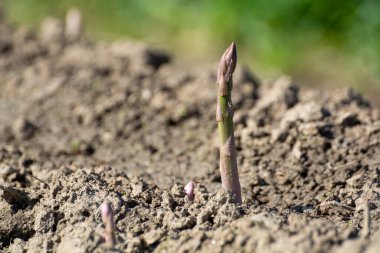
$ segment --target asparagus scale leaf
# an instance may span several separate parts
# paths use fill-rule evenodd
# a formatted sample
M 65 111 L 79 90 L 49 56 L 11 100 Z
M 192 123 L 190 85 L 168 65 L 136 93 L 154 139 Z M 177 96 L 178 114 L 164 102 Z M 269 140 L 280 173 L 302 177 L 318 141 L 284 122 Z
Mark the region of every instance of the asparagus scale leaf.
M 226 50 L 221 58 L 219 66 L 217 78 L 218 90 L 216 116 L 216 120 L 218 124 L 218 129 L 221 143 L 220 146 L 220 168 L 222 183 L 222 187 L 232 195 L 236 204 L 242 204 L 241 189 L 239 179 L 236 156 L 236 152 L 234 135 L 233 116 L 233 107 L 231 97 L 231 93 L 233 86 L 232 76 L 236 66 L 237 58 L 236 46 L 234 41 Z

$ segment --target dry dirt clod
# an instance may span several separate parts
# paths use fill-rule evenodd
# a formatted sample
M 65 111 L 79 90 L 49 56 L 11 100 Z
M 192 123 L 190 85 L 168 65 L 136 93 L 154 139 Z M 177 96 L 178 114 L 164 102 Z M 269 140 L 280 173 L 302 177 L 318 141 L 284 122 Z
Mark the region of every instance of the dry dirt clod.
M 13 167 L 6 164 L 0 164 L 0 177 L 2 182 L 4 182 L 8 177 L 9 176 L 12 174 L 17 172 L 17 170 L 13 168 Z
M 16 137 L 17 139 L 22 140 L 26 140 L 32 138 L 35 133 L 37 129 L 37 126 L 29 120 L 22 116 L 21 116 L 14 122 L 13 127 L 13 133 Z
M 2 198 L 8 202 L 9 204 L 16 205 L 24 206 L 28 204 L 29 200 L 29 198 L 26 193 L 22 191 L 9 186 L 6 186 L 0 185 L 0 189 L 2 190 Z

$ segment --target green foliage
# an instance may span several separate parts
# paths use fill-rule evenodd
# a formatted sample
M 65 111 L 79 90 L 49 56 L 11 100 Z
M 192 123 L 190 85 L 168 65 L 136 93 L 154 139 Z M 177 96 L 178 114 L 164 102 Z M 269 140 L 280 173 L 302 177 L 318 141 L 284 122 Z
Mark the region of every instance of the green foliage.
M 235 1 L 225 0 L 168 0 L 164 1 L 150 0 L 114 0 L 110 1 L 96 0 L 16 0 L 5 0 L 11 20 L 36 25 L 46 15 L 62 16 L 69 7 L 76 6 L 84 13 L 88 33 L 97 38 L 110 40 L 125 36 L 142 39 L 154 44 L 165 47 L 184 57 L 202 57 L 207 60 L 217 61 L 216 57 L 232 41 L 237 41 L 240 62 L 249 64 L 263 74 L 284 72 L 298 76 L 312 77 L 326 74 L 326 76 L 353 75 L 353 82 L 361 78 L 373 79 L 380 76 L 380 46 L 380 17 L 378 13 L 380 1 L 371 0 L 325 1 L 293 0 L 265 1 L 239 0 Z

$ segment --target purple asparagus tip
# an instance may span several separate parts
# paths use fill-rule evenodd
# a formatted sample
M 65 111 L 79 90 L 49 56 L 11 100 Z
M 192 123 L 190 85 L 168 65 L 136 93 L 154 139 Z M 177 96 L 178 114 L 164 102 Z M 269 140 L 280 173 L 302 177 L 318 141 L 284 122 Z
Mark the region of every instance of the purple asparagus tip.
M 101 205 L 101 215 L 103 223 L 107 223 L 109 219 L 113 219 L 113 210 L 110 203 L 105 201 Z
M 232 77 L 232 75 L 236 67 L 237 61 L 237 51 L 235 42 L 232 42 L 228 48 L 226 50 L 222 56 L 220 62 L 218 71 L 217 82 L 220 83 L 222 79 L 226 81 L 224 82 L 228 82 Z
M 115 246 L 116 242 L 115 235 L 114 213 L 111 204 L 106 201 L 101 204 L 101 215 L 103 223 L 105 226 L 104 238 L 107 244 L 111 246 L 111 247 Z
M 193 181 L 191 180 L 189 183 L 188 182 L 184 188 L 185 191 L 189 199 L 189 200 L 193 200 L 194 198 L 194 189 L 195 185 Z

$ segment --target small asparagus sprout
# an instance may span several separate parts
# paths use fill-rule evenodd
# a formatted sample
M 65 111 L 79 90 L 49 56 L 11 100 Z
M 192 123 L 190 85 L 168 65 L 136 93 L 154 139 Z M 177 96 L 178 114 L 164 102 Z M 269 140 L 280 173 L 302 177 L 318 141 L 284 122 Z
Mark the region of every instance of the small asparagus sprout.
M 363 213 L 364 215 L 363 234 L 365 238 L 369 238 L 371 229 L 371 222 L 370 209 L 369 205 L 368 200 L 365 200 Z
M 189 183 L 188 182 L 184 188 L 185 191 L 187 195 L 189 200 L 193 200 L 194 198 L 194 189 L 195 185 L 193 181 L 191 180 Z
M 79 10 L 74 8 L 71 8 L 66 15 L 65 22 L 65 35 L 66 39 L 70 42 L 73 42 L 77 40 L 81 37 L 83 30 L 83 23 L 82 16 Z
M 114 214 L 113 211 L 111 204 L 106 201 L 101 204 L 101 215 L 103 223 L 105 226 L 104 238 L 106 242 L 109 246 L 114 247 L 116 243 L 115 234 Z
M 231 97 L 231 93 L 233 85 L 232 76 L 236 66 L 237 60 L 236 46 L 234 41 L 227 49 L 221 58 L 219 66 L 217 78 L 218 90 L 216 116 L 216 120 L 218 124 L 218 129 L 221 142 L 220 147 L 220 167 L 222 183 L 223 188 L 229 192 L 233 197 L 236 204 L 242 204 L 241 191 L 237 165 L 233 123 L 233 109 Z

